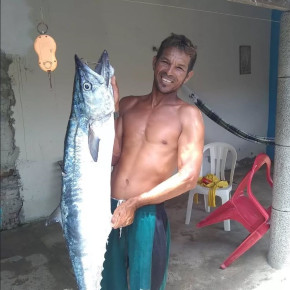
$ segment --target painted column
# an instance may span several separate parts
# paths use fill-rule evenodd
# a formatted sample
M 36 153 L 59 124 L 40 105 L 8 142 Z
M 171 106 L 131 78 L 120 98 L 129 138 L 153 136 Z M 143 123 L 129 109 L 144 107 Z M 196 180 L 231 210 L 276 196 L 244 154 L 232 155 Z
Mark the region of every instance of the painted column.
M 277 10 L 272 10 L 271 21 L 272 19 L 271 26 L 271 30 L 270 53 L 270 58 L 269 81 L 269 93 L 268 128 L 267 137 L 275 137 L 275 131 L 276 109 L 277 98 L 278 68 L 279 44 L 280 29 L 280 25 L 281 17 L 282 12 Z M 266 152 L 273 161 L 274 159 L 274 151 L 276 147 L 269 145 Z
M 280 32 L 279 57 L 278 80 L 277 105 L 276 116 L 276 133 L 275 142 L 281 146 L 275 146 L 274 179 L 273 196 L 271 222 L 270 235 L 270 246 L 268 256 L 268 263 L 274 268 L 278 269 L 290 267 L 290 11 L 283 13 L 281 17 Z

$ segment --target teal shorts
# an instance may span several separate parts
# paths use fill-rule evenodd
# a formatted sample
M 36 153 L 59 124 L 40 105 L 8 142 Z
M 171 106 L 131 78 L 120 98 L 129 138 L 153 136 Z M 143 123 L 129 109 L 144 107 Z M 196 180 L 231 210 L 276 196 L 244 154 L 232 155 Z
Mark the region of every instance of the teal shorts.
M 168 261 L 169 257 L 170 235 L 169 225 L 166 213 L 164 208 L 164 204 L 150 205 L 138 209 L 135 214 L 134 223 L 121 229 L 112 229 L 109 237 L 102 276 L 103 276 L 101 284 L 102 290 L 157 290 L 165 289 L 167 274 Z M 111 206 L 112 214 L 119 203 L 116 199 L 112 199 Z

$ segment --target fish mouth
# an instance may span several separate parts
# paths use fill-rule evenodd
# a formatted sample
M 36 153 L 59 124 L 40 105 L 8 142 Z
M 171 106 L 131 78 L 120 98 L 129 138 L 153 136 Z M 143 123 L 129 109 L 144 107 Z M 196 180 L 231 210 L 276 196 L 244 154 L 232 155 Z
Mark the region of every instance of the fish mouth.
M 114 74 L 114 70 L 111 65 L 110 66 L 108 51 L 104 50 L 98 61 L 96 66 L 94 70 L 93 70 L 85 63 L 75 54 L 75 60 L 76 66 L 81 68 L 82 70 L 94 75 L 98 76 L 102 76 L 105 82 L 107 87 L 108 87 L 110 79 L 113 75 Z
M 108 52 L 105 50 L 104 50 L 98 61 L 98 62 L 95 68 L 95 72 L 104 77 L 106 84 L 108 87 L 110 76 L 111 78 L 111 72 Z
M 108 53 L 106 50 L 104 50 L 98 61 L 98 62 L 95 68 L 95 72 L 99 74 L 102 74 L 102 71 L 107 70 L 109 70 L 109 66 L 110 66 L 109 62 L 109 58 Z

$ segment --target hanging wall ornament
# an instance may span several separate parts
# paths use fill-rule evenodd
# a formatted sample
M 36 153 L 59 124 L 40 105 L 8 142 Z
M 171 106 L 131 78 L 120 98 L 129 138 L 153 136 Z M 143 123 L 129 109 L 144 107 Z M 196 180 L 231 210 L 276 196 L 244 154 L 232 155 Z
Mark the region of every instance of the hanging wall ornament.
M 40 22 L 37 27 L 37 29 L 40 35 L 36 38 L 34 44 L 34 48 L 39 57 L 38 59 L 38 63 L 40 67 L 43 71 L 48 72 L 48 74 L 50 82 L 50 86 L 52 87 L 51 82 L 51 72 L 55 70 L 57 66 L 57 60 L 55 55 L 56 49 L 56 43 L 55 41 L 50 35 L 46 34 L 48 27 L 44 22 Z

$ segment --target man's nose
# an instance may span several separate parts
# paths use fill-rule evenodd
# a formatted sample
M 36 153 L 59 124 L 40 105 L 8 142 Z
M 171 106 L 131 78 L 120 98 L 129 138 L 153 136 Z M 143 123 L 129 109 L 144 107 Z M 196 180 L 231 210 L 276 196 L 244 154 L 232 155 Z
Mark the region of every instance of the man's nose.
M 168 75 L 172 75 L 173 73 L 173 69 L 174 69 L 172 65 L 170 65 L 169 67 L 168 65 L 167 72 Z

